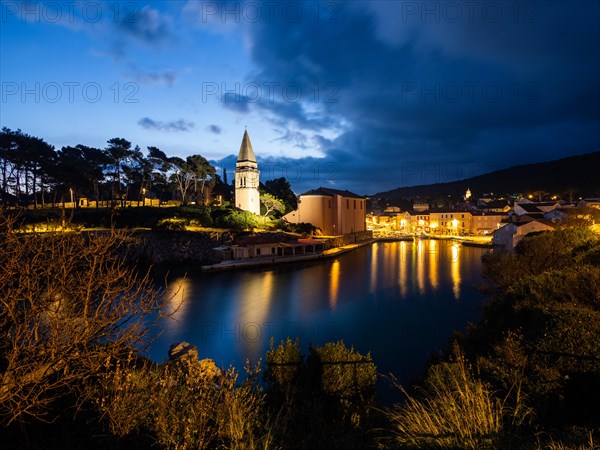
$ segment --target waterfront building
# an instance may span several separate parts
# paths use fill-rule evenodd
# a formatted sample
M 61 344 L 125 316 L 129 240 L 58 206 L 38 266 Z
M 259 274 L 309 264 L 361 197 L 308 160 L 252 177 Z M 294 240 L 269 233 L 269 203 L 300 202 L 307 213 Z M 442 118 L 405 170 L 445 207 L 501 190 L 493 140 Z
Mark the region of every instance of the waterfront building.
M 306 192 L 300 195 L 298 201 L 298 208 L 284 216 L 284 220 L 293 223 L 309 223 L 321 229 L 324 235 L 332 236 L 356 233 L 366 231 L 366 199 L 352 192 L 320 187 Z

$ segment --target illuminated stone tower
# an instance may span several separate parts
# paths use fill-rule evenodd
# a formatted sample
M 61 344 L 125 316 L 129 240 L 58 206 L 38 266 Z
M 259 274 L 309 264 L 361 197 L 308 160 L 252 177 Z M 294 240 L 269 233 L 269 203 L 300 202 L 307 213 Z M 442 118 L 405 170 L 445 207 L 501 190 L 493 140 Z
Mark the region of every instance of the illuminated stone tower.
M 256 160 L 247 130 L 244 133 L 236 164 L 235 175 L 235 206 L 241 209 L 260 215 L 259 182 L 259 172 Z

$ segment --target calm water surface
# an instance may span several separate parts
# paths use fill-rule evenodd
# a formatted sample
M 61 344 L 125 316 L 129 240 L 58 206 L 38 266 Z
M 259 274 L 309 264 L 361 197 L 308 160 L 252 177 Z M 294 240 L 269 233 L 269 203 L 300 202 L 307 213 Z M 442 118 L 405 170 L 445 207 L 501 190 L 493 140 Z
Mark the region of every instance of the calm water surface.
M 250 270 L 208 274 L 193 269 L 184 276 L 171 272 L 168 291 L 177 293 L 173 301 L 183 303 L 174 320 L 162 322 L 163 333 L 150 350 L 151 358 L 159 362 L 166 359 L 170 344 L 183 340 L 198 346 L 200 356 L 213 359 L 222 368 L 232 364 L 241 369 L 247 358 L 254 362 L 265 355 L 271 336 L 277 342 L 287 337 L 299 337 L 303 354 L 307 352 L 309 343 L 318 344 L 341 339 L 361 352 L 371 352 L 380 373 L 392 373 L 404 384 L 422 373 L 429 355 L 442 349 L 454 330 L 463 330 L 470 321 L 477 320 L 481 314 L 482 295 L 474 288 L 480 281 L 482 249 L 462 246 L 449 241 L 417 240 L 413 242 L 376 243 L 328 261 Z

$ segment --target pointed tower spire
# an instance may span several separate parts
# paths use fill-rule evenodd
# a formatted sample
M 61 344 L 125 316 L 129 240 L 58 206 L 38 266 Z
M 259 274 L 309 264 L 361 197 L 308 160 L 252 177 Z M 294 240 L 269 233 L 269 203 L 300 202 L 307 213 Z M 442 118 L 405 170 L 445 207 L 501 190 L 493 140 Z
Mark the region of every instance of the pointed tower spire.
M 243 138 L 239 152 L 237 161 L 240 162 L 245 161 L 256 162 L 256 160 L 250 139 L 247 130 L 245 130 Z

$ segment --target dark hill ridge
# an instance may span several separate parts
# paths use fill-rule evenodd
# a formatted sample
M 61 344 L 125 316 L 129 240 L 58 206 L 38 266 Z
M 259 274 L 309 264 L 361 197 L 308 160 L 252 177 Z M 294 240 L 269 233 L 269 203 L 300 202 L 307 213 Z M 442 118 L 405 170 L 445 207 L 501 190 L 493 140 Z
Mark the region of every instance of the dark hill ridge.
M 514 166 L 471 178 L 452 182 L 399 188 L 373 195 L 373 197 L 402 198 L 447 196 L 447 195 L 460 196 L 469 188 L 475 196 L 484 193 L 523 193 L 539 191 L 567 195 L 571 193 L 575 197 L 596 196 L 600 195 L 600 151 L 546 162 Z

